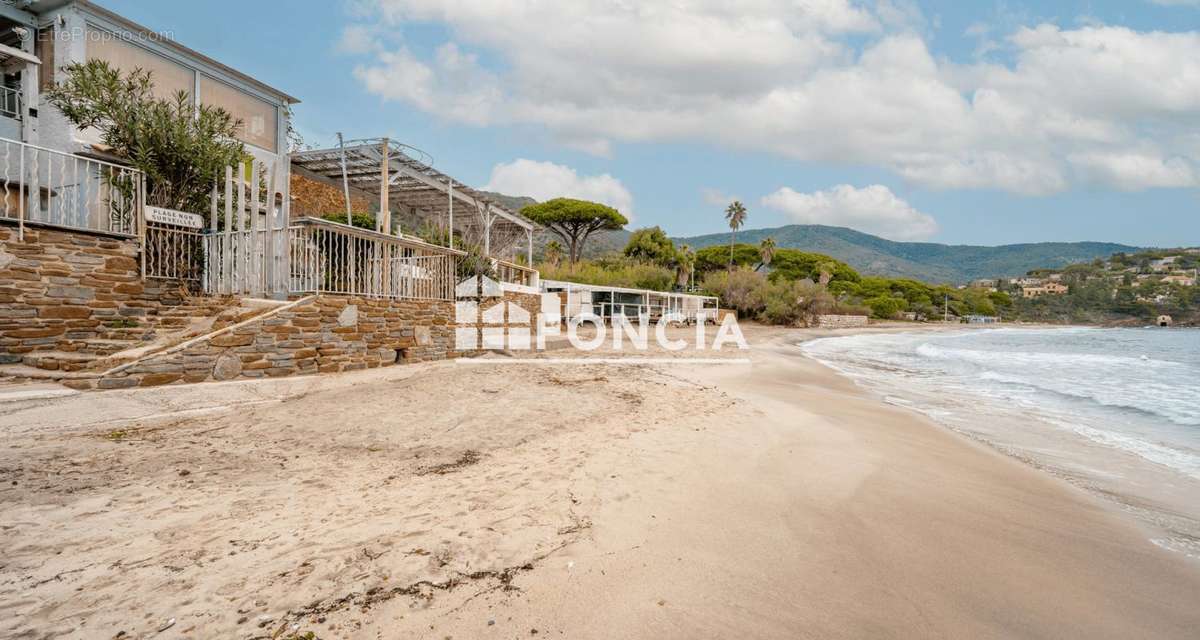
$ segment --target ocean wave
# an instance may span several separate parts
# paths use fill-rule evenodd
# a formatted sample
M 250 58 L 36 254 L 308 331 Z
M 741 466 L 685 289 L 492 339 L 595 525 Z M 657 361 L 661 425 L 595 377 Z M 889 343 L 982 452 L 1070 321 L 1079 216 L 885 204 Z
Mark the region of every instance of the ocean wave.
M 1075 422 L 1056 419 L 1048 419 L 1054 424 L 1062 428 L 1068 429 L 1099 444 L 1131 453 L 1151 462 L 1173 469 L 1196 479 L 1200 479 L 1200 455 L 1184 451 L 1129 435 L 1093 427 Z
M 926 342 L 915 347 L 915 353 L 923 357 L 937 359 L 966 361 L 978 364 L 993 364 L 1000 360 L 1009 363 L 1048 364 L 1060 367 L 1073 364 L 1092 366 L 1126 367 L 1130 366 L 1147 367 L 1187 367 L 1185 363 L 1151 358 L 1094 354 L 988 350 L 945 347 Z
M 1102 408 L 1130 412 L 1149 418 L 1164 419 L 1181 426 L 1200 426 L 1200 404 L 1190 403 L 1187 398 L 1175 397 L 1181 389 L 1167 386 L 1157 389 L 1158 393 L 1148 393 L 1146 388 L 1131 388 L 1124 386 L 1113 388 L 1098 388 L 1094 386 L 1073 385 L 1066 381 L 1039 380 L 1035 377 L 1010 375 L 990 370 L 979 374 L 980 379 L 1022 388 L 1022 393 L 1005 396 L 1010 399 L 1030 400 L 1030 393 L 1047 393 L 1066 401 L 1090 403 Z

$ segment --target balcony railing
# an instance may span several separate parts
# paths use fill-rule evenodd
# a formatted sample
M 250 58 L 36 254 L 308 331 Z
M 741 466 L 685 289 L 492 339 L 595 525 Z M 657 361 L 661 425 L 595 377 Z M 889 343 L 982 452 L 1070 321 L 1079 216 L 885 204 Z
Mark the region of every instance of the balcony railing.
M 457 261 L 464 253 L 412 239 L 398 237 L 313 218 L 300 218 L 288 230 L 290 257 L 290 289 L 292 293 L 327 293 L 398 299 L 454 300 Z
M 28 222 L 132 236 L 137 234 L 138 212 L 143 201 L 143 174 L 137 169 L 11 140 L 0 138 L 0 187 L 3 191 L 3 207 L 0 216 L 18 221 L 22 226 Z
M 515 284 L 528 287 L 537 288 L 539 272 L 533 268 L 501 260 L 494 260 L 495 272 L 498 279 L 501 283 Z

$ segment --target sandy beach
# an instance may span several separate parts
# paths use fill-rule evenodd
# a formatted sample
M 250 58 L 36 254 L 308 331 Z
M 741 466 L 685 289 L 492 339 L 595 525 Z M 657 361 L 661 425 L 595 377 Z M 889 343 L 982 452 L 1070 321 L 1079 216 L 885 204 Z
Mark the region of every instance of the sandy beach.
M 798 351 L 807 331 L 745 327 L 751 350 L 703 355 L 750 360 L 725 364 L 534 364 L 493 354 L 483 362 L 443 362 L 323 376 L 74 394 L 8 394 L 0 409 L 0 637 L 7 638 L 1063 638 L 1194 638 L 1200 623 L 1200 564 L 1149 543 L 1153 532 L 1094 496 L 931 422 L 913 411 L 886 404 Z

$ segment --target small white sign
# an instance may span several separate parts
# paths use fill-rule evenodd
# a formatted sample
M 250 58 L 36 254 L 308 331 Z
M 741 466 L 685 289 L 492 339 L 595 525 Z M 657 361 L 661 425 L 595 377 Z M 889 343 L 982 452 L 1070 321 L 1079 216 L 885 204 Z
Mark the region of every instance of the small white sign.
M 175 210 L 151 206 L 145 206 L 145 216 L 148 221 L 163 224 L 187 227 L 200 230 L 203 226 L 203 217 L 197 214 Z

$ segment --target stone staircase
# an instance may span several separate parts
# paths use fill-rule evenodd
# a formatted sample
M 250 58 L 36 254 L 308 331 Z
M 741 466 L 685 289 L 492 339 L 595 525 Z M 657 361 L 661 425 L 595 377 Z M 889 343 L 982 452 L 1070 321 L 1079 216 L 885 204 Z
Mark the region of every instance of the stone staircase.
M 20 356 L 20 361 L 0 366 L 0 378 L 60 381 L 71 386 L 70 381 L 96 377 L 108 369 L 170 348 L 185 341 L 255 317 L 281 304 L 277 301 L 215 297 L 197 297 L 183 300 L 180 304 L 158 310 L 156 314 L 105 321 L 100 327 L 69 335 L 52 350 L 33 351 Z

